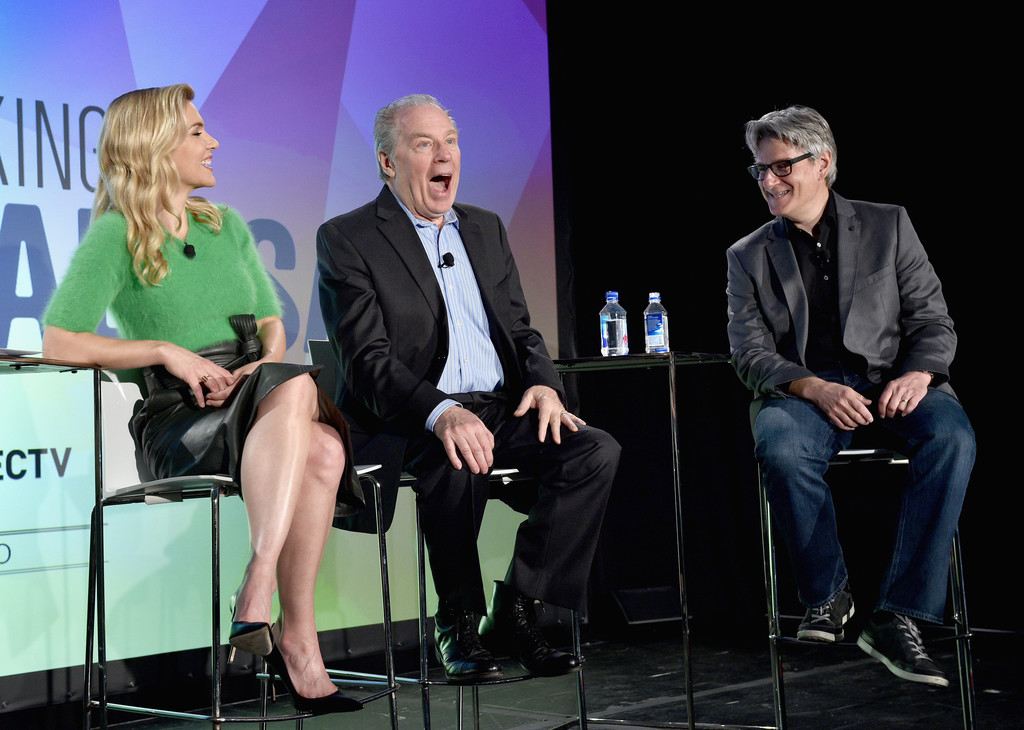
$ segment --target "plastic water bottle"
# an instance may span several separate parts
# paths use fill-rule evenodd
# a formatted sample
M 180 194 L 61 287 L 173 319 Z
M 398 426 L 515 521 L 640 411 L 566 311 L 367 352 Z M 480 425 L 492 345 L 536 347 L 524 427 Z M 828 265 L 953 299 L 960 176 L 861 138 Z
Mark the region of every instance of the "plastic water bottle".
M 644 313 L 645 325 L 645 347 L 647 353 L 660 353 L 669 352 L 669 327 L 667 311 L 661 303 L 661 297 L 659 292 L 650 292 L 649 297 L 649 303 Z
M 601 338 L 601 356 L 616 356 L 628 354 L 628 341 L 626 311 L 618 302 L 618 291 L 607 291 L 606 296 L 606 304 L 600 312 Z

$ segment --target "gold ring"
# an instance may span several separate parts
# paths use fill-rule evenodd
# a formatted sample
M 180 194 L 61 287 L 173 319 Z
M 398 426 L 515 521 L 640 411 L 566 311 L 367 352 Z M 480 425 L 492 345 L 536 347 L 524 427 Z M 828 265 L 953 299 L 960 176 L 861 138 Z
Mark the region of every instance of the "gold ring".
M 209 375 L 205 375 L 201 377 L 200 380 L 201 383 L 205 383 L 210 377 Z

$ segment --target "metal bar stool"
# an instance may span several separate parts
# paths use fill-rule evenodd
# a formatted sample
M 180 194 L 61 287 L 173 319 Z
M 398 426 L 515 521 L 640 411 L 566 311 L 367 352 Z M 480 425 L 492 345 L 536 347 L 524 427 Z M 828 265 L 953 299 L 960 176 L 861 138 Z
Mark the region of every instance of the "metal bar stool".
M 393 631 L 386 535 L 382 504 L 381 487 L 377 479 L 370 473 L 380 468 L 379 464 L 357 466 L 357 471 L 363 484 L 371 486 L 374 497 L 375 515 L 381 582 L 382 618 L 384 642 L 385 675 L 380 675 L 343 670 L 327 669 L 335 684 L 378 685 L 382 688 L 363 698 L 364 703 L 388 696 L 391 730 L 398 730 L 398 708 L 395 694 L 399 686 L 395 676 L 394 653 L 394 635 Z
M 420 686 L 424 730 L 431 730 L 430 687 L 451 685 L 457 687 L 457 728 L 463 729 L 465 690 L 469 689 L 471 693 L 473 728 L 479 730 L 480 722 L 479 687 L 505 684 L 538 678 L 536 674 L 525 674 L 470 683 L 431 678 L 429 670 L 429 659 L 431 639 L 430 621 L 427 606 L 426 573 L 426 550 L 418 510 L 416 510 L 416 530 L 419 618 L 419 675 L 416 679 L 399 678 L 400 682 L 416 683 Z M 551 730 L 558 730 L 575 726 L 585 730 L 587 721 L 583 672 L 582 668 L 575 673 L 577 716 L 555 726 Z M 570 618 L 573 652 L 583 661 L 578 613 L 571 610 Z M 489 475 L 493 483 L 507 485 L 521 478 L 516 469 L 495 469 Z M 411 486 L 416 479 L 410 475 L 402 474 L 401 485 Z
M 261 728 L 269 722 L 294 721 L 300 729 L 303 719 L 312 715 L 301 712 L 267 715 L 266 672 L 256 675 L 262 679 L 260 712 L 258 716 L 224 715 L 221 695 L 223 658 L 220 637 L 220 497 L 240 494 L 239 486 L 226 475 L 200 475 L 140 482 L 135 463 L 135 447 L 127 428 L 135 403 L 142 395 L 137 383 L 119 380 L 116 374 L 104 373 L 105 382 L 101 384 L 102 396 L 96 404 L 97 443 L 102 445 L 96 479 L 96 494 L 91 523 L 83 720 L 86 730 L 92 727 L 93 710 L 98 715 L 99 727 L 108 727 L 108 710 L 207 722 L 218 728 L 225 723 L 260 723 Z M 127 504 L 157 504 L 197 498 L 209 499 L 211 512 L 211 683 L 209 712 L 185 712 L 108 702 L 104 536 L 104 508 Z M 371 695 L 366 701 L 390 694 L 392 726 L 397 727 L 397 713 L 394 698 L 397 685 L 394 681 L 389 602 L 386 578 L 382 598 L 389 683 L 386 688 Z M 363 473 L 378 467 L 359 468 L 361 480 L 379 492 L 377 481 Z M 93 664 L 98 668 L 98 697 L 93 698 Z M 386 554 L 380 533 L 381 565 L 386 567 Z M 97 658 L 94 663 L 94 640 Z
M 772 672 L 774 728 L 782 730 L 787 727 L 782 659 L 779 644 L 786 642 L 797 643 L 797 638 L 783 636 L 781 631 L 778 596 L 777 573 L 773 525 L 762 472 L 758 467 L 758 492 L 762 530 L 762 541 L 769 635 L 768 634 Z M 952 614 L 954 623 L 953 635 L 947 638 L 956 642 L 957 661 L 964 729 L 975 728 L 975 704 L 972 657 L 970 644 L 971 634 L 968 621 L 960 539 L 958 529 L 953 536 L 950 564 Z M 907 459 L 897 452 L 889 449 L 846 449 L 838 453 L 830 462 L 830 467 L 855 463 L 877 462 L 893 465 L 906 465 Z

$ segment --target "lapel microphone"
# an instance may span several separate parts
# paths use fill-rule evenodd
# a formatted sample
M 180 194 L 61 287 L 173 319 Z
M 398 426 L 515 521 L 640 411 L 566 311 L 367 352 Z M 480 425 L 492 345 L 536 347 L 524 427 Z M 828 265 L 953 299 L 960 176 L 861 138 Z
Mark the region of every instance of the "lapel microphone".
M 453 254 L 449 252 L 445 252 L 442 257 L 442 260 L 437 264 L 438 268 L 445 269 L 454 267 L 455 261 Z

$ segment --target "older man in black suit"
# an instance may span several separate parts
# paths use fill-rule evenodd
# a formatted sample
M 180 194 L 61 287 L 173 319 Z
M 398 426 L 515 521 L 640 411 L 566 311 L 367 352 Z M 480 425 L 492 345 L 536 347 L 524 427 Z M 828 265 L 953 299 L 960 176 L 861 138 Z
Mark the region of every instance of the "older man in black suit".
M 317 239 L 322 313 L 339 365 L 338 403 L 351 425 L 357 460 L 383 463 L 390 511 L 402 468 L 417 477 L 415 489 L 439 604 L 436 619 L 437 652 L 450 678 L 470 680 L 499 676 L 500 666 L 480 642 L 475 615 L 485 611 L 476 540 L 488 494 L 487 472 L 494 466 L 512 466 L 538 480 L 539 491 L 509 501 L 530 516 L 518 529 L 514 555 L 504 580 L 497 582 L 491 604 L 479 628 L 489 646 L 507 647 L 532 674 L 560 675 L 580 667 L 577 656 L 551 649 L 534 627 L 534 598 L 572 609 L 583 608 L 588 574 L 619 454 L 618 444 L 605 432 L 590 427 L 565 409 L 559 380 L 540 334 L 533 328 L 503 224 L 493 212 L 455 202 L 461 163 L 456 123 L 432 96 L 414 95 L 397 100 L 376 113 L 374 132 L 380 176 L 386 184 L 374 202 L 322 224 Z
M 891 557 L 875 612 L 858 639 L 859 646 L 904 679 L 945 687 L 949 682 L 924 651 L 915 619 L 941 622 L 946 595 L 949 552 L 975 457 L 974 431 L 947 381 L 957 341 L 938 280 L 904 208 L 847 200 L 833 191 L 837 150 L 828 123 L 813 109 L 792 106 L 747 123 L 747 144 L 755 158 L 750 170 L 775 218 L 735 244 L 728 251 L 729 336 L 733 363 L 741 379 L 755 394 L 752 417 L 756 456 L 764 473 L 769 500 L 788 547 L 801 600 L 808 607 L 797 638 L 829 642 L 840 640 L 854 607 L 836 527 L 831 495 L 823 477 L 831 457 L 849 445 L 854 431 L 873 425 L 900 437 L 911 464 L 901 501 Z

